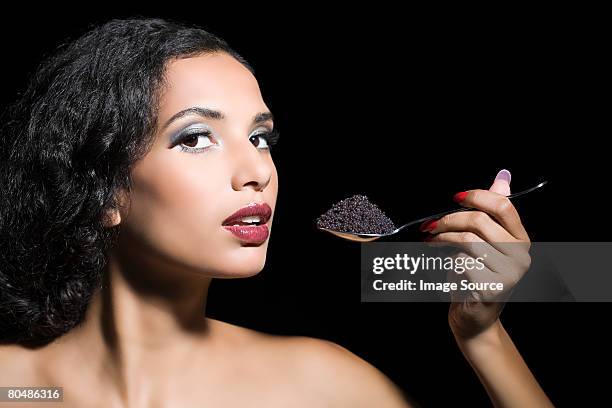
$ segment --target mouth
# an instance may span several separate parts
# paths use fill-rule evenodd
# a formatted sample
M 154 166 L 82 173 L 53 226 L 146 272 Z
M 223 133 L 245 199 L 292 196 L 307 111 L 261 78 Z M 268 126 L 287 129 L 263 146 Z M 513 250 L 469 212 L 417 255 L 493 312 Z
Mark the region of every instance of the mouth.
M 222 224 L 225 229 L 244 242 L 252 244 L 260 244 L 266 241 L 269 235 L 269 228 L 267 224 L 271 216 L 272 211 L 268 204 L 264 203 L 259 204 L 253 203 L 240 209 L 224 220 Z
M 271 216 L 272 212 L 270 206 L 266 203 L 252 203 L 238 210 L 225 219 L 222 224 L 224 226 L 259 226 L 267 223 Z

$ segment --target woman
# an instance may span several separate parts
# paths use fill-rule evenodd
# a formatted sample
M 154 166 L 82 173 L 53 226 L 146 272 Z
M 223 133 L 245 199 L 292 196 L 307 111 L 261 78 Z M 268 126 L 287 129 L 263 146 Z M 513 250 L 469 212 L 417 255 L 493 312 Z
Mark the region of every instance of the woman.
M 65 406 L 301 406 L 410 407 L 399 389 L 376 368 L 335 343 L 307 337 L 272 336 L 203 316 L 211 278 L 236 278 L 256 275 L 264 266 L 277 196 L 278 178 L 270 150 L 279 136 L 249 64 L 222 40 L 198 28 L 159 19 L 113 20 L 64 45 L 40 66 L 26 91 L 12 108 L 1 135 L 2 173 L 0 301 L 1 337 L 5 343 L 0 350 L 0 386 L 63 386 Z M 498 320 L 501 303 L 452 304 L 449 322 L 459 344 L 497 406 L 551 406 Z M 476 208 L 482 217 L 454 214 L 427 226 L 435 240 L 449 241 L 472 237 L 530 242 L 515 210 L 506 198 L 509 180 L 497 182 L 494 191 L 471 190 L 462 202 Z M 522 254 L 519 272 L 527 271 L 526 252 Z

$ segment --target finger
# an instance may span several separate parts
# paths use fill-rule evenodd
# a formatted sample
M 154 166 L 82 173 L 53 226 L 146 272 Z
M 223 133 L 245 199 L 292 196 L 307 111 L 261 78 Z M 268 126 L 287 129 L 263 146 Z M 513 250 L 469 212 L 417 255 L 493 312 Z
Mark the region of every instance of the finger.
M 501 253 L 488 243 L 483 241 L 477 236 L 468 232 L 450 232 L 438 234 L 432 237 L 426 243 L 431 246 L 452 246 L 458 248 L 463 252 L 480 261 L 470 268 L 465 267 L 462 273 L 468 280 L 476 282 L 486 281 L 491 282 L 500 282 L 504 284 L 504 288 L 512 288 L 520 279 L 524 272 L 513 259 Z M 484 265 L 485 269 L 477 267 Z
M 508 170 L 504 169 L 499 171 L 494 180 L 493 183 L 489 189 L 489 191 L 495 192 L 500 194 L 506 196 L 510 195 L 510 190 L 511 174 Z
M 516 209 L 510 200 L 505 196 L 495 192 L 479 189 L 475 189 L 456 194 L 454 199 L 463 206 L 477 209 L 485 212 L 489 214 L 509 232 L 513 236 L 517 239 L 523 241 L 529 240 L 528 235 L 522 224 L 520 217 Z
M 493 246 L 476 235 L 469 232 L 448 232 L 431 236 L 426 242 L 428 246 L 436 247 L 449 246 L 457 248 L 475 258 L 482 258 L 482 261 L 485 266 L 496 273 L 504 270 L 504 266 L 508 265 L 508 257 L 496 250 Z
M 509 170 L 503 169 L 498 172 L 489 190 L 506 196 L 510 195 L 511 191 L 510 185 L 511 183 L 511 174 Z M 516 245 L 510 245 L 513 249 L 517 248 L 519 253 L 515 255 L 521 256 L 520 252 L 524 250 L 523 246 L 519 245 L 518 249 Z M 501 245 L 495 247 L 510 256 L 513 254 L 501 249 L 502 246 L 507 247 L 509 245 Z M 530 242 L 527 242 L 526 250 L 529 250 Z
M 422 227 L 421 231 L 433 234 L 438 234 L 444 232 L 456 232 L 465 231 L 474 233 L 484 240 L 492 244 L 498 250 L 509 256 L 514 255 L 516 251 L 521 250 L 517 245 L 502 245 L 508 242 L 515 243 L 520 242 L 486 213 L 481 211 L 463 211 L 449 214 Z

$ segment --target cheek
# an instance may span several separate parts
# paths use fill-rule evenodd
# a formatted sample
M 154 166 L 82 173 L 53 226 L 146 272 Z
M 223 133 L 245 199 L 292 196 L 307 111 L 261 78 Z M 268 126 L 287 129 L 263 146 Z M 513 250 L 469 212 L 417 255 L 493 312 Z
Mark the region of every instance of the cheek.
M 278 180 L 278 173 L 276 167 L 272 161 L 271 163 L 272 173 L 269 185 L 266 187 L 266 191 L 264 194 L 268 203 L 274 208 L 277 198 L 279 181 Z
M 220 159 L 215 161 L 213 157 L 204 158 L 184 153 L 170 156 L 164 160 L 163 165 L 155 165 L 153 160 L 134 170 L 134 187 L 130 212 L 124 226 L 134 233 L 129 235 L 144 242 L 145 246 L 165 258 L 195 269 L 212 270 L 222 268 L 219 255 L 227 241 L 223 239 L 221 223 L 224 218 L 224 202 L 231 190 L 229 171 Z

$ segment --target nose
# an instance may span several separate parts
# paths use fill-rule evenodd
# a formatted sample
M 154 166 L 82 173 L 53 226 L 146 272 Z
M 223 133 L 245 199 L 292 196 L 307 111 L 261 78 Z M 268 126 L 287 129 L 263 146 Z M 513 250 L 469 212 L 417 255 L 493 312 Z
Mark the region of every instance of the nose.
M 273 170 L 269 157 L 265 157 L 270 153 L 263 152 L 247 140 L 246 143 L 237 146 L 231 154 L 234 158 L 234 169 L 232 180 L 232 188 L 237 191 L 250 187 L 258 191 L 263 191 L 269 183 L 271 179 Z

